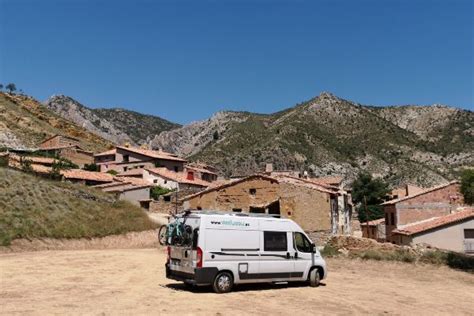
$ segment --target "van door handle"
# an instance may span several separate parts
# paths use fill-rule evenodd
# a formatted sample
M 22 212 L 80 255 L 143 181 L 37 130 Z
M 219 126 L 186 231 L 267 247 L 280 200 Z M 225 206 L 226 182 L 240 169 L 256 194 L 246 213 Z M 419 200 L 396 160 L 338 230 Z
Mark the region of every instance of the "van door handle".
M 287 252 L 286 257 L 286 259 L 290 259 L 290 254 L 291 253 Z
M 294 257 L 296 260 L 298 257 L 298 253 L 296 251 Z

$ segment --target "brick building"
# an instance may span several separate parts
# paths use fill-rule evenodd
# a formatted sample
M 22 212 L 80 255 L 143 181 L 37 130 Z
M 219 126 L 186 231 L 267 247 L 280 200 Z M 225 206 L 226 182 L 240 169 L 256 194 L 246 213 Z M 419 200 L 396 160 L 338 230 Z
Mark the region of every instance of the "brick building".
M 229 212 L 241 212 L 275 214 L 293 219 L 304 229 L 308 231 L 328 231 L 334 233 L 346 233 L 350 231 L 346 226 L 340 227 L 336 224 L 339 216 L 344 216 L 344 214 L 338 214 L 338 194 L 337 190 L 330 189 L 306 180 L 286 176 L 270 177 L 266 175 L 256 174 L 218 186 L 212 187 L 204 191 L 182 198 L 185 209 L 205 209 Z M 348 204 L 343 209 L 349 213 Z
M 92 152 L 84 150 L 80 146 L 80 141 L 77 139 L 72 137 L 60 135 L 55 135 L 48 138 L 41 143 L 38 151 L 48 153 L 59 157 L 64 158 L 69 160 L 77 165 L 82 168 L 86 164 L 91 164 L 94 160 Z
M 100 172 L 106 172 L 110 170 L 114 170 L 119 173 L 128 171 L 133 169 L 162 167 L 172 171 L 179 172 L 183 172 L 186 160 L 179 157 L 173 154 L 161 151 L 150 150 L 138 148 L 117 146 L 116 148 L 111 150 L 94 155 L 94 161 L 100 168 Z
M 391 234 L 395 229 L 400 229 L 407 225 L 413 224 L 422 221 L 450 214 L 456 211 L 457 208 L 463 204 L 463 199 L 460 193 L 460 185 L 458 181 L 448 183 L 421 191 L 416 194 L 411 195 L 388 201 L 382 204 L 385 214 L 386 234 L 387 240 L 395 243 L 400 241 Z

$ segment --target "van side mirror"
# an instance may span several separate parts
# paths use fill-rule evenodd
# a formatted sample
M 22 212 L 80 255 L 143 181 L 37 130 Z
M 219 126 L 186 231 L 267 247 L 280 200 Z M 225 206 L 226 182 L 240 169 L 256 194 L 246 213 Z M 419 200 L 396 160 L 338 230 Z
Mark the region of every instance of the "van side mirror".
M 315 244 L 313 242 L 311 245 L 312 252 L 315 253 L 317 252 L 317 248 Z

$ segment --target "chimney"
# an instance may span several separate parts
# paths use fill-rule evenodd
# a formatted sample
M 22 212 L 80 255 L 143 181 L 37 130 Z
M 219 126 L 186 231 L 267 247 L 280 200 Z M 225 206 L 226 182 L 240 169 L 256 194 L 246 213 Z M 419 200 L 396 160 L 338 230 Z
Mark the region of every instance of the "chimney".
M 268 173 L 270 173 L 270 175 L 273 171 L 273 164 L 271 163 L 267 163 L 265 168 L 265 172 Z

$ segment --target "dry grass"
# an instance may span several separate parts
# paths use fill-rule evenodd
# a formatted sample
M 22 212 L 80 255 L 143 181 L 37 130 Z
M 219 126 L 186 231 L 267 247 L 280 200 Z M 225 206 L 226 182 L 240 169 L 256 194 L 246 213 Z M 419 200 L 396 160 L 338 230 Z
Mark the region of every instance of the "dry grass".
M 54 238 L 67 238 L 98 237 L 135 231 L 141 231 L 156 228 L 141 209 L 123 201 L 118 201 L 111 196 L 94 189 L 78 185 L 48 180 L 6 168 L 0 168 L 0 220 L 0 245 L 8 245 L 13 239 L 22 238 L 49 237 Z

